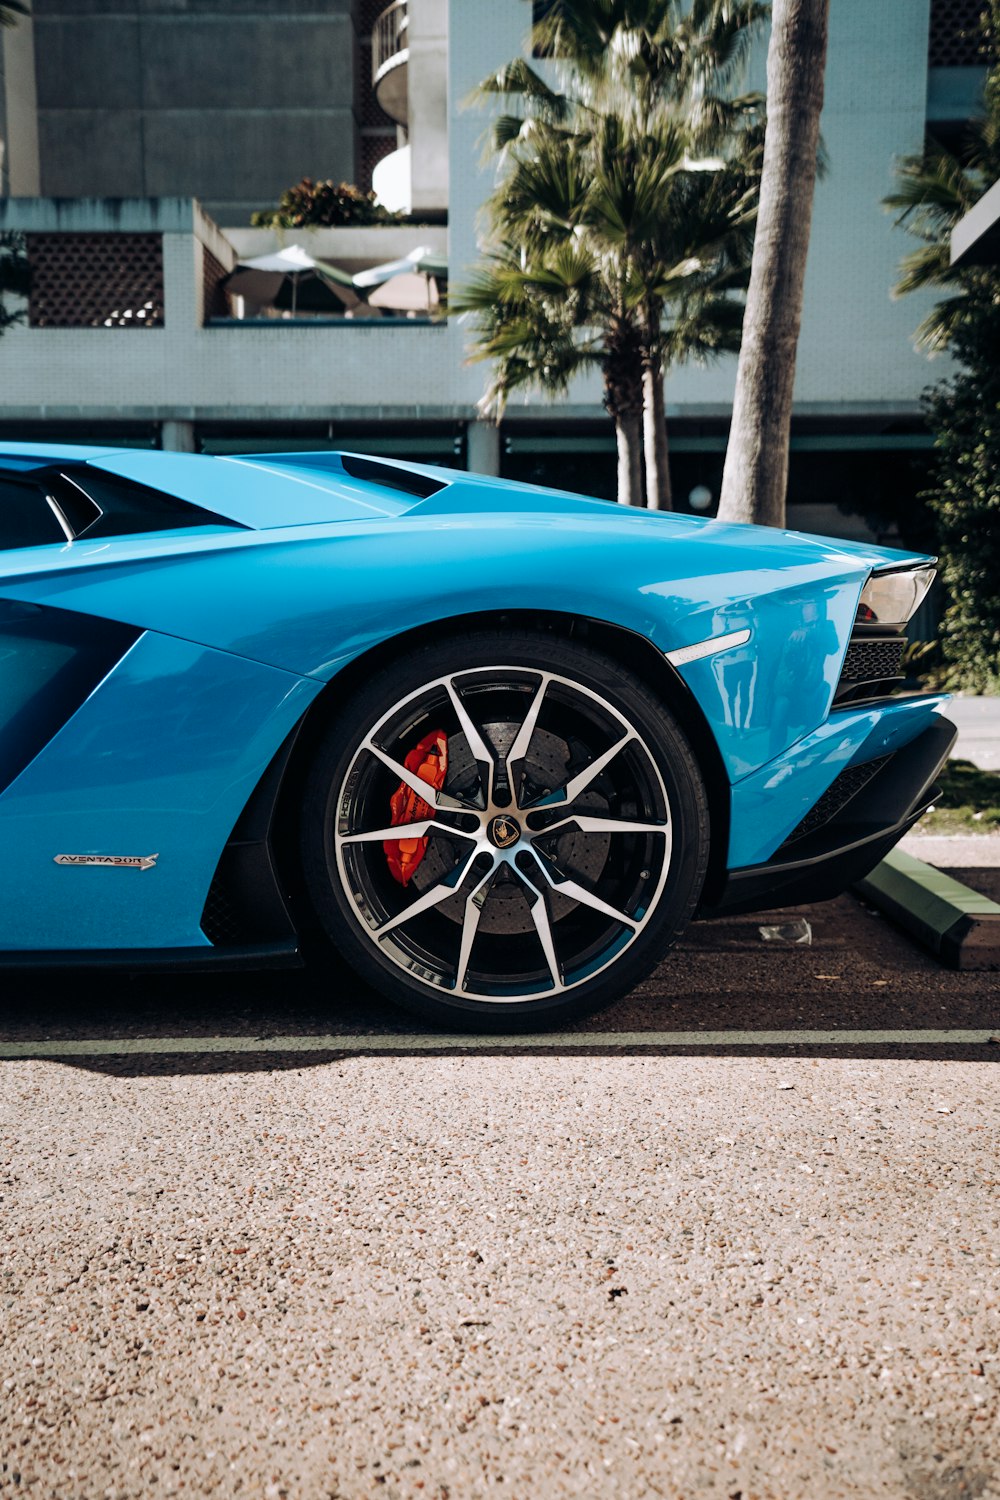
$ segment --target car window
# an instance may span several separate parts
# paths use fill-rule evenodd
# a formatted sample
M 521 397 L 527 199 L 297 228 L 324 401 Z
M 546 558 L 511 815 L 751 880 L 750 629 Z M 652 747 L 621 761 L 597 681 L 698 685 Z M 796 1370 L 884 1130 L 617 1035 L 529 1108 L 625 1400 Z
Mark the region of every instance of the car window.
M 5 465 L 0 471 L 0 549 L 36 546 L 80 538 L 114 537 L 198 527 L 243 529 L 240 524 L 209 510 L 135 482 L 109 475 L 86 465 L 52 465 L 35 469 L 30 475 L 13 472 Z
M 8 549 L 65 543 L 66 537 L 41 488 L 29 482 L 19 482 L 6 475 L 0 475 L 0 548 Z

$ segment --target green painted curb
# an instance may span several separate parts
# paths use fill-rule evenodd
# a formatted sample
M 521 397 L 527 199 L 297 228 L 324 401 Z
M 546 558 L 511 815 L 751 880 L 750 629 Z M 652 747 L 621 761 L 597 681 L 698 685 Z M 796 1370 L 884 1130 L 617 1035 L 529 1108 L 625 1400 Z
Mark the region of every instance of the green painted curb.
M 963 970 L 1000 970 L 1000 905 L 913 856 L 896 848 L 864 879 L 854 885 L 854 890 L 900 925 L 949 966 Z

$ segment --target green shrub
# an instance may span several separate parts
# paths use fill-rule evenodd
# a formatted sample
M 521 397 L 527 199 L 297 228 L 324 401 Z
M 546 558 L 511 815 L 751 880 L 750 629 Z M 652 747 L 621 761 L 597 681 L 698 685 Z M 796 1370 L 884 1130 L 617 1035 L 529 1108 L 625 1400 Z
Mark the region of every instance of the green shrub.
M 387 210 L 377 203 L 373 192 L 365 192 L 351 184 L 326 180 L 317 183 L 305 176 L 301 181 L 282 194 L 276 208 L 257 211 L 251 217 L 252 226 L 270 228 L 333 227 L 352 225 L 367 225 L 400 221 L 404 216 Z

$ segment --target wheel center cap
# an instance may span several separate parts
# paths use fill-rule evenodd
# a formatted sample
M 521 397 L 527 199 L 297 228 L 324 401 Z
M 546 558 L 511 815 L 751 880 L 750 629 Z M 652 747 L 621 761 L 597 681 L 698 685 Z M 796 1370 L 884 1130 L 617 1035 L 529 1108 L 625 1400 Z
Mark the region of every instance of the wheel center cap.
M 487 836 L 491 843 L 499 849 L 506 849 L 514 845 L 521 838 L 521 828 L 515 819 L 505 814 L 501 814 L 491 819 L 487 827 Z

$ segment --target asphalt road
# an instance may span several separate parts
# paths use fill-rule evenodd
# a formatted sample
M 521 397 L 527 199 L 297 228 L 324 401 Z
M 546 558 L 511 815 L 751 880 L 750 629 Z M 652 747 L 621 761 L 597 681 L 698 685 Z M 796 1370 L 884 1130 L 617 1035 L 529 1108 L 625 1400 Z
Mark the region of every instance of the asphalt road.
M 764 944 L 756 917 L 699 929 L 631 1000 L 559 1037 L 477 1047 L 411 1027 L 341 974 L 172 979 L 7 979 L 0 1042 L 0 1492 L 63 1500 L 143 1500 L 158 1493 L 311 1497 L 678 1497 L 949 1500 L 1000 1497 L 997 1138 L 1000 1130 L 998 976 L 944 971 L 874 914 L 847 898 L 811 910 L 812 947 Z M 81 1057 L 85 1040 L 117 1050 Z

